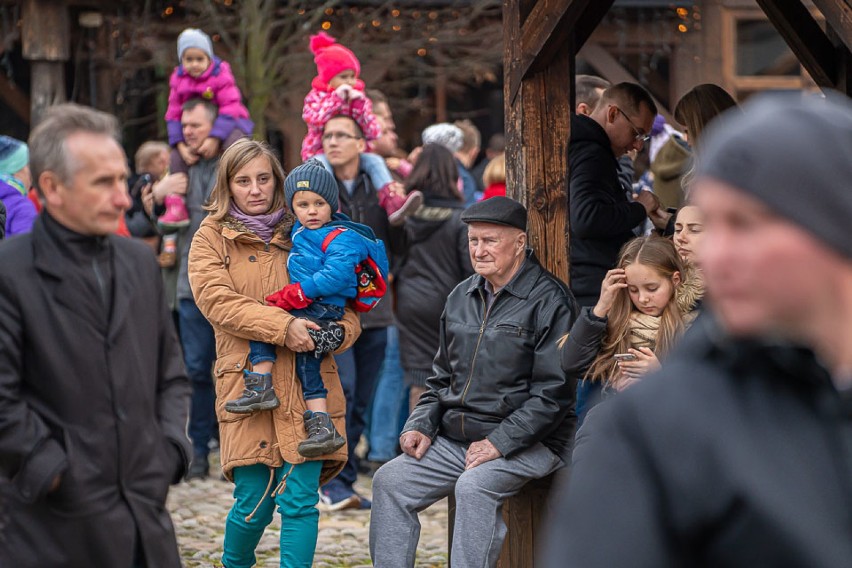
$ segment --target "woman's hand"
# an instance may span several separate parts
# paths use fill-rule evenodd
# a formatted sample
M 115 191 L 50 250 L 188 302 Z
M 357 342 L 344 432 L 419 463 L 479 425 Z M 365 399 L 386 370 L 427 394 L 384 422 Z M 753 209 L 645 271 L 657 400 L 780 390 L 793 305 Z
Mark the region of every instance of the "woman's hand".
M 319 325 L 306 319 L 297 318 L 292 322 L 288 328 L 285 340 L 285 346 L 295 352 L 309 352 L 315 350 L 315 345 L 313 340 L 309 334 L 308 329 L 318 330 L 321 329 Z
M 628 349 L 628 353 L 635 355 L 637 359 L 630 361 L 619 361 L 617 364 L 623 375 L 630 379 L 638 379 L 647 374 L 661 368 L 660 362 L 651 349 L 644 347 L 637 350 L 633 348 Z
M 607 316 L 612 307 L 619 290 L 627 287 L 625 269 L 617 268 L 607 272 L 602 283 L 600 298 L 592 311 L 596 317 L 603 318 Z

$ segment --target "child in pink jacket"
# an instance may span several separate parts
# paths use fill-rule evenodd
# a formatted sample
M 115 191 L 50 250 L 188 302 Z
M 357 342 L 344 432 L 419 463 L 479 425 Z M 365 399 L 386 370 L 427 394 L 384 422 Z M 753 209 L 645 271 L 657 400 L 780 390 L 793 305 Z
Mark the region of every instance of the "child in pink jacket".
M 310 46 L 319 73 L 312 81 L 312 89 L 305 98 L 302 116 L 308 127 L 308 131 L 303 141 L 301 155 L 304 161 L 316 156 L 331 171 L 331 167 L 323 154 L 322 134 L 326 122 L 334 116 L 345 115 L 355 120 L 362 132 L 369 150 L 369 143 L 382 135 L 382 127 L 372 110 L 372 103 L 364 93 L 365 85 L 360 79 L 360 62 L 351 50 L 337 43 L 335 39 L 323 31 L 310 37 Z M 375 188 L 379 188 L 378 195 L 380 204 L 386 210 L 391 225 L 401 225 L 407 216 L 415 212 L 423 202 L 422 192 L 413 191 L 406 195 L 401 185 L 393 180 L 384 160 L 376 154 L 362 153 L 361 158 L 362 166 Z
M 165 115 L 170 145 L 174 147 L 170 160 L 170 173 L 186 172 L 200 158 L 210 159 L 239 139 L 252 134 L 253 126 L 248 110 L 242 103 L 242 96 L 227 62 L 215 57 L 210 37 L 199 29 L 188 28 L 181 33 L 176 44 L 180 63 L 171 74 L 168 107 Z M 181 126 L 182 105 L 192 98 L 202 98 L 218 106 L 218 115 L 209 136 L 196 152 L 192 150 L 185 144 Z M 158 221 L 161 227 L 167 230 L 174 230 L 189 224 L 189 218 L 182 195 L 169 195 L 165 200 L 167 211 Z

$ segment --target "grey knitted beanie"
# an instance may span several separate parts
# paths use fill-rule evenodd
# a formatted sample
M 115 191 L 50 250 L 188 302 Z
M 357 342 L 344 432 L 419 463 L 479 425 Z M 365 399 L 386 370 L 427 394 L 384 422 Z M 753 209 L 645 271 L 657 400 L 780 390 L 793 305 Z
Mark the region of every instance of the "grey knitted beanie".
M 446 148 L 453 153 L 458 152 L 461 148 L 464 142 L 464 134 L 460 128 L 450 123 L 438 123 L 428 127 L 423 131 L 421 136 L 423 145 L 431 143 L 437 144 Z
M 774 212 L 792 221 L 848 258 L 852 258 L 852 116 L 852 101 L 836 92 L 825 97 L 811 96 L 803 99 L 801 94 L 773 94 L 758 96 L 742 107 L 744 113 L 725 113 L 712 123 L 704 136 L 695 178 L 708 177 L 728 183 L 766 204 Z
M 187 28 L 179 35 L 177 43 L 177 49 L 178 59 L 180 60 L 185 50 L 189 48 L 196 48 L 202 50 L 213 62 L 214 56 L 212 42 L 209 36 L 200 29 L 192 28 Z
M 292 209 L 292 203 L 295 193 L 299 191 L 311 191 L 323 197 L 330 205 L 333 213 L 337 212 L 339 207 L 338 196 L 338 184 L 333 174 L 317 159 L 311 159 L 291 170 L 286 178 L 284 185 L 285 197 L 288 208 Z

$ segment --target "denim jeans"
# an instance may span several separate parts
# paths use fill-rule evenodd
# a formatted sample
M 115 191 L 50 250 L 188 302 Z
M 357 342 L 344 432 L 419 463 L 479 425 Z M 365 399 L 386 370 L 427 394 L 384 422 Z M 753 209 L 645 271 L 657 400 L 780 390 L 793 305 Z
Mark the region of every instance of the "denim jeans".
M 372 397 L 380 368 L 384 359 L 387 340 L 387 327 L 364 329 L 351 349 L 335 357 L 341 382 L 347 402 L 346 421 L 346 433 L 348 444 L 348 461 L 339 475 L 331 483 L 343 483 L 350 491 L 357 477 L 358 459 L 354 451 L 364 429 L 366 411 Z
M 327 390 L 324 386 L 320 372 L 321 362 L 324 354 L 317 355 L 313 352 L 296 353 L 296 373 L 302 387 L 304 400 L 327 398 Z M 335 305 L 315 302 L 305 308 L 289 311 L 292 316 L 318 322 L 340 321 L 344 314 L 344 308 Z M 276 345 L 253 341 L 249 341 L 250 350 L 249 355 L 249 361 L 253 365 L 263 361 L 276 361 Z
M 371 461 L 386 462 L 397 456 L 397 446 L 401 430 L 408 415 L 408 395 L 403 379 L 403 371 L 400 358 L 398 329 L 394 326 L 388 327 L 388 338 L 384 361 L 372 403 L 369 433 L 369 453 L 368 457 Z
M 190 414 L 188 433 L 193 445 L 194 454 L 197 458 L 206 460 L 209 453 L 208 445 L 218 427 L 215 411 L 215 394 L 212 376 L 212 370 L 216 357 L 215 335 L 212 327 L 191 299 L 179 299 L 180 337 L 186 368 L 192 387 Z

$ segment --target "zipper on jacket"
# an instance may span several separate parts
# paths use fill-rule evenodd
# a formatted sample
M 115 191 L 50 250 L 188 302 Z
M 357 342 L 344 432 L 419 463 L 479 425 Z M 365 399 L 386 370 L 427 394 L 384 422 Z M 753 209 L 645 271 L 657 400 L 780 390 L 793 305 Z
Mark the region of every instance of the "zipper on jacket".
M 480 328 L 476 346 L 471 360 L 470 369 L 468 380 L 463 390 L 461 400 L 461 404 L 463 404 L 471 383 L 479 348 L 484 332 L 490 312 L 496 302 L 500 292 L 498 292 L 490 306 L 486 307 Z M 487 303 L 480 288 L 479 293 L 484 305 Z

